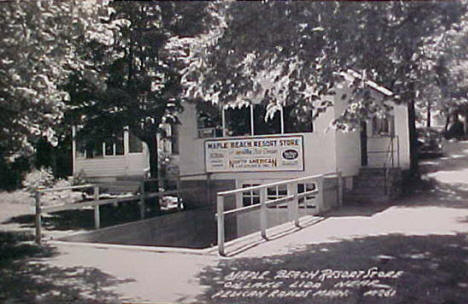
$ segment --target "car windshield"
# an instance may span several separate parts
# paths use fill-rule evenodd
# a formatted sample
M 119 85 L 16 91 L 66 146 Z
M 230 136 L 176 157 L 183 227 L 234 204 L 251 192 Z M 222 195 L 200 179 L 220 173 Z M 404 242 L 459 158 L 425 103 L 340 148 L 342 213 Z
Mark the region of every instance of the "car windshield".
M 421 129 L 417 130 L 418 137 L 436 137 L 440 136 L 440 134 L 437 130 L 429 129 Z

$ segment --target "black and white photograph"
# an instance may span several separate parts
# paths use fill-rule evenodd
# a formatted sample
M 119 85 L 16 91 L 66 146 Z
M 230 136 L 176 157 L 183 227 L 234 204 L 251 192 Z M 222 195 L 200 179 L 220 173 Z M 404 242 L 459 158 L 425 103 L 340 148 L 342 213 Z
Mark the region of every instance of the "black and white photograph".
M 0 303 L 11 304 L 351 304 L 466 304 L 468 297 L 468 0 L 372 1 L 246 1 L 0 0 Z

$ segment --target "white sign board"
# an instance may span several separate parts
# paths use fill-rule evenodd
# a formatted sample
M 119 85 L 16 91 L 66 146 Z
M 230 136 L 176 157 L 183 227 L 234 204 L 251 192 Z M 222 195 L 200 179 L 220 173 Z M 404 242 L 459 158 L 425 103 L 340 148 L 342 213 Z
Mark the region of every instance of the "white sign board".
M 270 171 L 304 171 L 303 146 L 303 136 L 286 136 L 266 136 L 252 137 L 229 139 L 205 140 L 205 160 L 206 172 L 247 172 Z

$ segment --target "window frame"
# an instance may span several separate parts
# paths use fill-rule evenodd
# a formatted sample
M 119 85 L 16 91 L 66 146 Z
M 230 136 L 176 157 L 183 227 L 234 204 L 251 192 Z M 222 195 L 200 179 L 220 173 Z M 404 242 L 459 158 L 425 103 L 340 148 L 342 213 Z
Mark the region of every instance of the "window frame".
M 243 207 L 251 206 L 260 204 L 260 191 L 258 190 L 248 190 L 246 191 L 242 191 L 241 194 L 241 202 Z M 254 183 L 242 183 L 240 187 L 245 188 L 262 185 L 261 184 L 255 183 Z M 251 201 L 250 202 L 246 204 L 245 201 L 246 197 L 247 198 Z M 254 202 L 254 199 L 258 199 L 258 202 Z
M 306 116 L 310 116 L 310 121 L 306 122 L 303 129 L 287 125 L 288 123 L 292 121 L 292 117 L 285 117 L 290 114 L 294 106 L 285 107 L 281 106 L 276 111 L 274 115 L 273 122 L 268 122 L 258 121 L 258 119 L 264 119 L 267 110 L 267 106 L 262 104 L 249 104 L 248 106 L 234 107 L 226 106 L 220 109 L 221 115 L 221 122 L 218 122 L 218 125 L 211 127 L 206 127 L 205 125 L 201 125 L 199 118 L 200 114 L 200 110 L 196 108 L 197 122 L 197 138 L 239 137 L 270 135 L 280 135 L 304 133 L 314 133 L 314 127 L 313 114 L 312 110 L 308 110 Z M 243 111 L 246 112 L 237 114 L 244 118 L 246 120 L 242 122 L 245 128 L 245 131 L 234 134 L 229 131 L 229 125 L 235 125 L 235 123 L 231 123 L 233 114 L 227 111 Z M 277 128 L 274 133 L 258 133 L 258 128 L 266 128 L 270 127 L 273 129 Z M 260 112 L 262 115 L 255 115 Z M 279 124 L 275 128 L 274 124 Z M 298 120 L 298 124 L 302 123 Z

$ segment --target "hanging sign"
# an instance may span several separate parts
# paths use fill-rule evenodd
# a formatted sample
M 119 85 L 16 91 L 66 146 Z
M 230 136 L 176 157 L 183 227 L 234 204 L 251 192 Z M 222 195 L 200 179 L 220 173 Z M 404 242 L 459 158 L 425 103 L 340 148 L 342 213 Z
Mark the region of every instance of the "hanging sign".
M 247 172 L 270 171 L 304 171 L 303 148 L 303 136 L 259 136 L 257 137 L 248 137 L 228 139 L 211 139 L 205 141 L 205 164 L 207 172 Z

